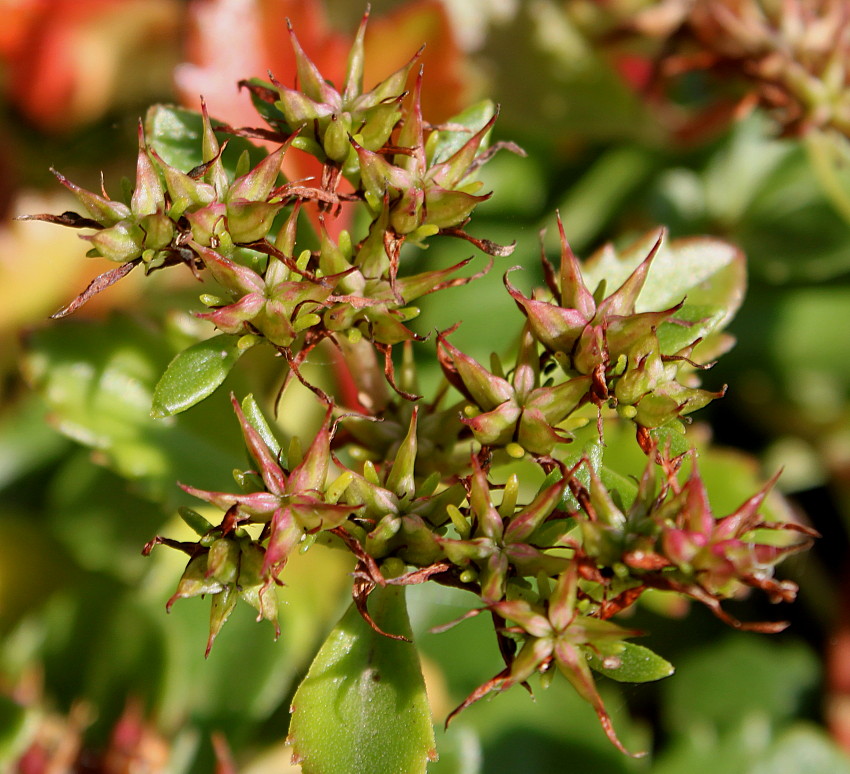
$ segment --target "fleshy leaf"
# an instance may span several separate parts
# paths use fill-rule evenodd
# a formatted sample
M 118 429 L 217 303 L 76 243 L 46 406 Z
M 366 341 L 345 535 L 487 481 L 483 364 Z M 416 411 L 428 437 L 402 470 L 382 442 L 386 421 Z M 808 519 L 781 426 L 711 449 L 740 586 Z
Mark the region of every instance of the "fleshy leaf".
M 239 337 L 221 334 L 191 346 L 176 355 L 170 363 L 154 389 L 152 403 L 151 415 L 157 419 L 179 413 L 198 403 L 213 393 L 223 382 L 243 351 L 238 346 Z
M 675 671 L 673 665 L 651 650 L 643 646 L 628 642 L 618 643 L 618 651 L 607 659 L 593 653 L 589 659 L 590 666 L 595 671 L 619 682 L 643 683 L 657 680 L 670 676 Z
M 352 604 L 325 642 L 293 698 L 289 738 L 293 745 L 294 760 L 300 762 L 304 774 L 330 774 L 343 771 L 349 774 L 425 774 L 427 761 L 436 758 L 435 744 L 428 703 L 416 648 L 412 643 L 391 639 L 374 631 Z M 402 587 L 376 588 L 369 598 L 369 611 L 377 626 L 386 632 L 412 638 Z

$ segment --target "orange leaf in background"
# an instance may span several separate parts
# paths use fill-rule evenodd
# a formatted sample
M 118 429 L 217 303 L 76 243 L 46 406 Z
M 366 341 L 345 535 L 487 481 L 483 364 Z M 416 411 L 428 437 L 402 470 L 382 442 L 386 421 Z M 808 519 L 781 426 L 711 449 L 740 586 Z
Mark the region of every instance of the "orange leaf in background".
M 349 39 L 329 30 L 322 5 L 312 0 L 195 0 L 190 4 L 185 52 L 186 61 L 175 69 L 175 83 L 183 105 L 200 110 L 200 97 L 204 98 L 211 115 L 234 126 L 256 125 L 259 120 L 247 93 L 238 91 L 237 81 L 257 76 L 267 81 L 269 71 L 284 84 L 292 85 L 295 71 L 295 62 L 285 22 L 287 17 L 292 20 L 300 40 L 327 79 L 341 81 L 344 76 Z
M 185 62 L 175 70 L 175 81 L 183 103 L 194 108 L 200 108 L 200 96 L 204 97 L 211 114 L 233 125 L 245 125 L 258 119 L 247 94 L 239 94 L 236 84 L 239 80 L 254 77 L 268 79 L 269 71 L 285 85 L 294 86 L 295 62 L 285 21 L 289 17 L 304 49 L 326 79 L 340 87 L 344 79 L 347 57 L 355 30 L 342 34 L 331 29 L 322 0 L 194 0 L 189 7 L 189 28 L 186 34 Z M 365 41 L 366 57 L 364 83 L 366 90 L 406 63 L 417 49 L 426 44 L 423 60 L 427 73 L 422 91 L 423 107 L 434 121 L 445 120 L 462 109 L 468 97 L 464 76 L 466 62 L 453 34 L 447 14 L 440 0 L 415 0 L 383 16 L 370 18 Z
M 368 28 L 365 41 L 365 61 L 364 84 L 367 88 L 399 68 L 410 59 L 411 54 L 425 44 L 425 49 L 421 58 L 425 74 L 422 87 L 422 111 L 428 122 L 437 123 L 447 120 L 462 110 L 472 97 L 469 85 L 471 68 L 454 35 L 445 7 L 439 0 L 416 0 L 400 7 L 386 16 L 372 19 Z
M 174 0 L 0 0 L 0 17 L 3 21 L 0 37 L 0 55 L 7 68 L 6 90 L 10 99 L 34 124 L 47 131 L 61 131 L 97 119 L 118 99 L 125 100 L 136 92 L 160 91 L 167 82 L 168 57 L 161 55 L 176 36 L 180 5 Z

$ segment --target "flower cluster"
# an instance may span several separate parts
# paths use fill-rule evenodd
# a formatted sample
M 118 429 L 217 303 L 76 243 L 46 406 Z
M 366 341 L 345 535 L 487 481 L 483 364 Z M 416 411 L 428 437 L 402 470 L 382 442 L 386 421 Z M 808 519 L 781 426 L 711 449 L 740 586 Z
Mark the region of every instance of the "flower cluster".
M 497 112 L 490 105 L 476 130 L 460 125 L 426 132 L 421 113 L 421 70 L 412 96 L 404 89 L 412 62 L 367 93 L 362 93 L 363 36 L 368 13 L 352 47 L 346 84 L 342 96 L 325 82 L 292 33 L 300 90 L 249 84 L 270 131 L 228 129 L 233 133 L 277 140 L 281 145 L 264 156 L 259 148 L 245 148 L 234 165 L 225 164 L 224 152 L 229 141 L 221 142 L 204 107 L 201 118 L 201 165 L 183 171 L 167 161 L 168 150 L 151 147 L 140 125 L 136 183 L 127 203 L 82 189 L 57 172 L 58 179 L 78 198 L 84 212 L 27 217 L 95 232 L 83 237 L 93 245 L 90 254 L 121 264 L 98 278 L 55 318 L 68 314 L 141 264 L 147 272 L 183 263 L 199 276 L 206 269 L 222 290 L 200 296 L 210 311 L 196 314 L 227 334 L 257 336 L 282 352 L 297 376 L 300 363 L 319 341 L 367 338 L 385 357 L 387 377 L 394 385 L 391 346 L 418 338 L 405 324 L 419 313 L 411 304 L 423 295 L 473 279 L 457 275 L 470 258 L 449 268 L 399 276 L 401 245 L 441 234 L 463 238 L 490 255 L 508 255 L 512 249 L 466 235 L 462 228 L 475 204 L 489 197 L 468 193 L 479 186 L 473 174 L 500 146 L 484 147 Z M 337 213 L 344 204 L 364 205 L 372 220 L 365 237 L 357 243 L 346 230 L 334 242 L 322 224 L 319 249 L 300 249 L 295 241 L 302 204 L 318 205 L 322 220 Z M 326 165 L 321 188 L 284 180 L 279 170 L 290 145 L 313 153 Z M 340 173 L 355 187 L 352 193 L 337 192 Z
M 672 455 L 656 431 L 681 429 L 681 419 L 718 396 L 697 386 L 695 349 L 704 335 L 716 333 L 735 309 L 721 301 L 703 317 L 681 297 L 665 308 L 638 311 L 662 238 L 614 291 L 588 287 L 559 220 L 561 253 L 558 271 L 543 258 L 546 288 L 524 295 L 505 273 L 504 283 L 518 310 L 519 341 L 511 363 L 494 356 L 489 369 L 450 343 L 451 329 L 436 335 L 436 357 L 446 380 L 429 404 L 419 397 L 412 349 L 422 338 L 405 324 L 418 313 L 412 300 L 473 279 L 456 274 L 467 262 L 415 274 L 403 271 L 401 248 L 440 235 L 464 238 L 495 257 L 511 251 L 467 235 L 462 228 L 481 200 L 473 173 L 501 144 L 487 145 L 497 111 L 489 106 L 472 126 L 430 127 L 420 113 L 422 71 L 406 91 L 415 59 L 367 93 L 362 86 L 364 18 L 352 50 L 342 93 L 326 82 L 291 33 L 297 64 L 297 88 L 254 81 L 247 84 L 269 129 L 232 131 L 280 143 L 268 153 L 254 147 L 230 167 L 207 112 L 198 117 L 202 164 L 185 171 L 141 131 L 136 186 L 126 204 L 81 189 L 60 176 L 85 211 L 37 218 L 91 230 L 92 253 L 121 264 L 94 284 L 64 314 L 140 263 L 149 271 L 181 262 L 213 279 L 219 290 L 201 296 L 208 310 L 195 313 L 224 335 L 266 344 L 285 357 L 288 375 L 304 380 L 298 366 L 324 340 L 336 359 L 339 401 L 313 386 L 326 408 L 325 419 L 303 455 L 293 443 L 287 455 L 253 403 L 231 399 L 253 467 L 236 475 L 240 493 L 204 490 L 183 484 L 184 491 L 223 512 L 218 525 L 187 509 L 182 514 L 200 536 L 194 544 L 154 538 L 190 556 L 173 599 L 212 596 L 209 647 L 240 596 L 271 622 L 277 619 L 276 589 L 290 554 L 319 542 L 350 551 L 356 559 L 353 595 L 358 611 L 379 632 L 365 602 L 375 588 L 433 581 L 469 591 L 475 600 L 467 615 L 490 614 L 505 667 L 461 703 L 460 710 L 492 691 L 500 691 L 556 668 L 594 708 L 612 742 L 623 749 L 596 689 L 593 670 L 618 679 L 651 680 L 670 673 L 666 661 L 627 641 L 638 633 L 609 620 L 651 588 L 686 594 L 736 626 L 775 631 L 781 624 L 741 624 L 722 610 L 721 601 L 748 587 L 764 590 L 772 600 L 793 600 L 794 584 L 773 580 L 772 568 L 786 553 L 805 547 L 811 534 L 794 524 L 768 523 L 759 515 L 767 487 L 723 519 L 713 515 L 692 453 Z M 648 462 L 636 491 L 606 482 L 602 460 L 571 449 L 574 433 L 596 415 L 599 439 L 614 423 L 632 423 Z M 325 166 L 318 188 L 281 179 L 281 160 L 291 146 L 310 152 Z M 353 206 L 367 223 L 358 242 L 347 230 L 332 239 L 324 219 Z M 299 214 L 318 204 L 322 220 L 312 248 L 300 249 Z M 185 369 L 196 393 L 206 397 L 221 383 L 201 369 Z M 503 464 L 517 460 L 545 481 L 534 492 Z M 761 542 L 767 527 L 784 535 L 778 544 Z M 398 378 L 391 349 L 405 345 Z
M 620 32 L 612 38 L 659 42 L 658 54 L 647 90 L 656 97 L 665 94 L 684 74 L 702 72 L 722 80 L 727 94 L 691 122 L 683 122 L 683 116 L 667 108 L 682 134 L 700 131 L 699 124 L 715 124 L 718 118 L 728 120 L 743 107 L 750 108 L 758 104 L 770 110 L 784 134 L 804 134 L 811 130 L 835 130 L 845 135 L 850 134 L 850 103 L 847 98 L 850 75 L 847 66 L 850 43 L 847 6 L 840 0 L 790 0 L 780 3 L 751 0 L 669 0 L 637 7 L 627 4 L 606 4 L 604 26 Z

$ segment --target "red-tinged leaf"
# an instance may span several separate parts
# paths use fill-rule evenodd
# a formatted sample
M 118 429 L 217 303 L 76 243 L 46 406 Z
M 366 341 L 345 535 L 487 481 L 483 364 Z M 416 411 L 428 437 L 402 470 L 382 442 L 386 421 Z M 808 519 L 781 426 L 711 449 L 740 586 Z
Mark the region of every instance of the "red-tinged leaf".
M 513 543 L 526 541 L 560 503 L 567 485 L 567 480 L 563 479 L 556 482 L 544 490 L 528 505 L 516 514 L 505 529 L 505 541 Z
M 574 561 L 567 569 L 558 576 L 549 601 L 549 617 L 554 627 L 561 632 L 567 629 L 576 616 L 576 607 L 578 584 L 578 564 Z
M 418 407 L 414 407 L 412 414 L 408 431 L 397 452 L 390 471 L 385 483 L 386 488 L 393 492 L 400 498 L 412 498 L 416 489 L 416 483 L 414 477 L 414 469 L 417 452 L 417 429 Z
M 243 200 L 253 202 L 263 201 L 267 198 L 273 189 L 280 173 L 282 161 L 291 142 L 287 142 L 264 158 L 257 166 L 247 173 L 236 179 L 230 187 L 227 194 L 227 201 Z
M 359 156 L 361 179 L 366 191 L 382 199 L 390 187 L 400 192 L 415 189 L 415 177 L 409 172 L 388 162 L 383 155 L 364 148 L 353 139 L 349 140 Z
M 468 540 L 439 539 L 439 542 L 449 559 L 454 563 L 461 566 L 467 566 L 471 561 L 479 562 L 487 559 L 497 550 L 493 540 L 488 537 L 479 537 Z
M 130 216 L 130 208 L 121 202 L 117 202 L 86 190 L 69 180 L 55 169 L 51 168 L 51 172 L 56 176 L 60 183 L 73 193 L 91 217 L 102 226 L 110 226 Z
M 505 600 L 492 605 L 491 609 L 507 620 L 515 622 L 533 638 L 545 638 L 551 636 L 553 632 L 553 628 L 548 618 L 524 600 Z
M 516 440 L 521 448 L 535 455 L 549 455 L 558 444 L 568 443 L 571 439 L 568 434 L 553 427 L 552 421 L 547 419 L 540 410 L 532 408 L 524 408 L 520 416 L 516 432 Z
M 490 489 L 486 472 L 481 466 L 477 456 L 472 456 L 472 463 L 473 471 L 470 481 L 470 489 L 469 500 L 473 511 L 478 521 L 477 535 L 482 535 L 492 540 L 501 541 L 503 534 L 503 524 L 501 516 L 492 503 L 490 495 Z
M 560 671 L 570 682 L 582 698 L 589 702 L 596 712 L 603 729 L 611 742 L 623 753 L 636 758 L 645 756 L 646 752 L 631 753 L 621 743 L 614 730 L 612 721 L 596 688 L 594 680 L 583 651 L 579 648 L 563 641 L 558 641 L 555 646 L 555 660 Z
M 291 507 L 294 515 L 299 524 L 309 531 L 322 530 L 332 531 L 338 527 L 352 514 L 358 511 L 361 506 L 357 505 L 333 504 L 327 503 L 320 499 L 301 494 L 291 497 Z
M 516 430 L 517 422 L 522 414 L 522 410 L 514 400 L 508 400 L 498 406 L 494 409 L 469 419 L 461 417 L 461 421 L 471 429 L 475 437 L 482 445 L 501 446 L 509 443 L 513 440 Z
M 164 206 L 164 192 L 162 183 L 148 153 L 144 138 L 143 127 L 140 120 L 138 130 L 139 149 L 137 159 L 136 183 L 131 202 L 131 210 L 137 219 L 157 212 L 162 210 Z
M 297 38 L 291 20 L 287 19 L 287 27 L 292 47 L 294 51 L 299 90 L 305 94 L 316 103 L 323 103 L 329 106 L 332 113 L 339 113 L 342 107 L 341 95 L 325 81 L 325 77 L 305 52 Z
M 443 188 L 453 189 L 461 182 L 468 172 L 483 140 L 494 124 L 498 117 L 498 108 L 493 115 L 481 129 L 477 132 L 456 152 L 447 160 L 436 165 L 428 171 L 428 180 Z
M 176 600 L 209 594 L 218 594 L 223 590 L 223 586 L 218 580 L 207 575 L 207 554 L 202 554 L 190 560 L 181 578 L 176 591 L 166 603 L 166 609 L 170 610 Z
M 548 422 L 557 423 L 561 421 L 576 408 L 589 391 L 591 386 L 591 375 L 586 375 L 573 378 L 561 384 L 550 387 L 542 387 L 534 390 L 524 403 L 524 408 L 539 410 Z
M 508 687 L 509 675 L 509 669 L 506 669 L 501 672 L 492 678 L 476 688 L 447 716 L 445 723 L 446 728 L 459 713 L 468 707 L 486 696 L 491 692 L 503 690 Z
M 245 332 L 244 323 L 255 319 L 267 303 L 259 293 L 249 293 L 235 303 L 203 313 L 195 313 L 195 317 L 210 322 L 223 332 L 229 334 L 237 334 Z
M 111 261 L 122 263 L 133 261 L 141 256 L 144 247 L 145 233 L 139 226 L 130 220 L 120 221 L 114 225 L 95 232 L 93 235 L 80 235 L 82 239 L 91 243 L 99 255 Z
M 425 144 L 421 106 L 421 94 L 423 78 L 423 67 L 420 66 L 415 82 L 410 109 L 406 116 L 398 137 L 398 146 L 412 149 L 411 155 L 397 154 L 395 161 L 400 166 L 412 172 L 417 171 L 421 174 L 426 170 Z
M 716 539 L 737 538 L 742 536 L 753 529 L 759 524 L 760 518 L 758 512 L 763 502 L 781 474 L 781 469 L 754 495 L 737 508 L 735 512 L 718 520 L 713 529 L 713 533 Z
M 456 227 L 464 224 L 477 205 L 489 199 L 493 195 L 490 193 L 478 196 L 461 191 L 448 190 L 435 186 L 429 186 L 425 192 L 425 224 L 435 226 L 441 229 Z
M 583 279 L 580 265 L 567 240 L 563 224 L 558 212 L 557 222 L 561 246 L 560 267 L 560 306 L 577 309 L 586 320 L 592 319 L 596 311 L 596 304 L 590 291 L 586 286 Z
M 322 425 L 300 463 L 290 473 L 287 484 L 287 492 L 291 494 L 312 490 L 317 491 L 323 491 L 324 489 L 330 462 L 330 444 L 332 439 L 331 420 L 332 406 L 329 405 Z
M 214 505 L 226 512 L 232 506 L 237 505 L 248 514 L 255 517 L 263 517 L 270 516 L 279 506 L 280 498 L 268 492 L 259 492 L 247 494 L 235 494 L 203 490 L 184 484 L 178 484 L 182 489 L 192 496 Z
M 508 278 L 510 271 L 505 274 L 504 283 L 509 293 L 528 320 L 535 336 L 542 344 L 551 350 L 569 352 L 582 333 L 588 322 L 582 313 L 576 309 L 563 308 L 550 303 L 526 297 L 512 286 Z
M 362 18 L 348 56 L 346 68 L 346 75 L 343 90 L 343 103 L 350 104 L 363 92 L 364 57 L 364 46 L 365 34 L 370 14 L 369 5 Z
M 125 276 L 136 266 L 140 263 L 141 259 L 137 259 L 123 264 L 98 276 L 88 285 L 86 289 L 69 304 L 51 315 L 51 319 L 59 319 L 73 313 L 93 297 L 112 285 Z
M 626 316 L 634 313 L 637 300 L 645 284 L 651 264 L 660 248 L 666 232 L 662 229 L 648 254 L 616 291 L 607 297 L 599 306 L 598 313 L 602 315 L 619 315 Z
M 440 234 L 446 236 L 450 236 L 463 239 L 474 245 L 480 250 L 493 257 L 506 257 L 512 254 L 516 246 L 516 240 L 508 245 L 501 245 L 489 240 L 477 238 L 465 232 L 459 227 L 448 227 L 440 230 Z
M 206 267 L 221 285 L 231 291 L 239 294 L 258 293 L 263 294 L 265 290 L 265 284 L 261 276 L 252 270 L 229 259 L 212 249 L 192 241 L 191 246 L 203 260 Z
M 295 519 L 292 509 L 288 506 L 277 509 L 271 519 L 271 532 L 262 567 L 261 574 L 265 577 L 272 577 L 277 575 L 283 568 L 289 556 L 302 539 L 305 533 L 304 529 Z
M 276 495 L 283 494 L 286 484 L 286 476 L 281 468 L 277 458 L 260 434 L 248 420 L 235 396 L 231 392 L 231 402 L 238 419 L 246 445 L 251 456 L 258 465 L 260 474 L 269 492 Z
M 469 258 L 445 269 L 432 271 L 397 279 L 396 288 L 407 304 L 420 297 L 443 289 L 467 284 L 486 275 L 494 263 L 489 259 L 485 268 L 469 277 L 458 277 L 447 279 L 452 274 L 466 266 L 473 258 Z M 392 297 L 388 293 L 386 301 Z
M 484 411 L 489 411 L 513 397 L 513 389 L 507 380 L 490 373 L 476 361 L 463 353 L 448 342 L 444 333 L 439 333 L 437 351 L 439 360 L 447 379 Z

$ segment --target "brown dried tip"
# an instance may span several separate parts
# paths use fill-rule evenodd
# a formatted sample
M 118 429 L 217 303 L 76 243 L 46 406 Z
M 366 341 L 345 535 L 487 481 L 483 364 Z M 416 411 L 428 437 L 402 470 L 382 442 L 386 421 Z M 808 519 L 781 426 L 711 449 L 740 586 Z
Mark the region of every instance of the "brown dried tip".
M 92 298 L 124 277 L 142 261 L 141 257 L 127 262 L 98 276 L 69 304 L 51 315 L 49 319 L 60 319 L 72 313 L 81 307 Z

